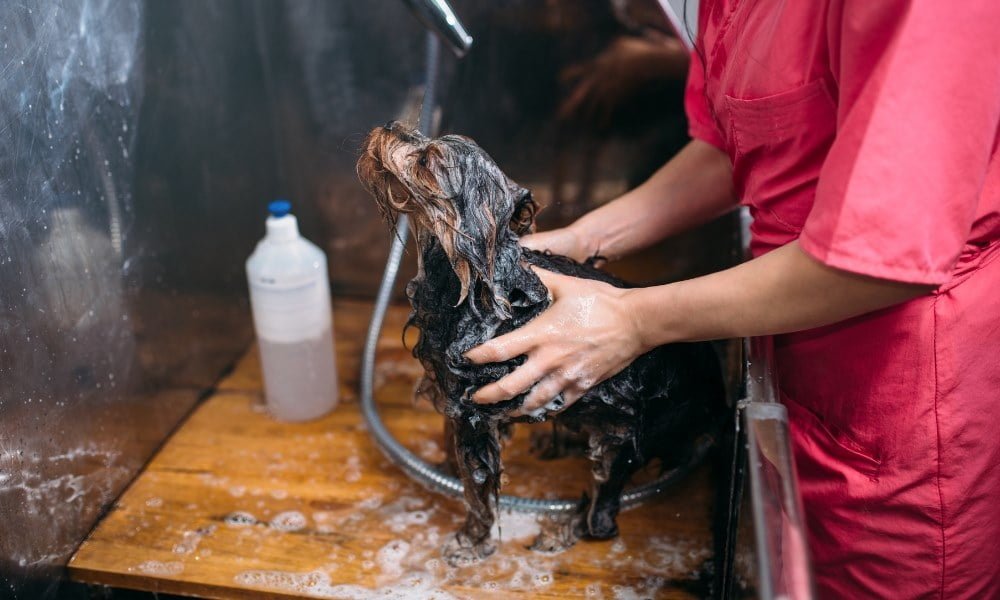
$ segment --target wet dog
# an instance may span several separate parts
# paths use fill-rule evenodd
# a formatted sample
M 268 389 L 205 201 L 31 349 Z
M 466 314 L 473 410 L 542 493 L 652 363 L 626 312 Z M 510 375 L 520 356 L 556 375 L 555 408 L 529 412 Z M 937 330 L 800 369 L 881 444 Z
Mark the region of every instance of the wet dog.
M 474 365 L 462 356 L 468 349 L 521 326 L 550 306 L 550 294 L 530 266 L 622 287 L 626 284 L 592 266 L 563 257 L 522 248 L 517 240 L 533 228 L 536 206 L 529 191 L 510 180 L 478 145 L 468 138 L 451 134 L 433 140 L 393 122 L 370 132 L 358 163 L 358 175 L 392 226 L 401 213 L 409 214 L 418 249 L 418 274 L 405 288 L 413 309 L 409 322 L 421 332 L 413 351 L 427 373 L 420 389 L 447 419 L 448 447 L 463 486 L 468 518 L 443 551 L 448 563 L 459 564 L 485 558 L 496 550 L 489 533 L 496 517 L 500 480 L 502 435 L 512 422 L 555 420 L 559 426 L 586 439 L 586 453 L 592 464 L 592 481 L 562 539 L 543 536 L 534 547 L 551 550 L 578 537 L 605 539 L 616 536 L 620 494 L 632 474 L 656 457 L 664 469 L 686 465 L 695 459 L 695 447 L 718 430 L 726 401 L 718 357 L 709 343 L 676 344 L 659 347 L 639 357 L 628 369 L 596 386 L 563 412 L 514 417 L 510 414 L 523 403 L 524 394 L 498 404 L 480 405 L 470 400 L 475 390 L 504 376 L 524 361 L 524 356 L 502 363 Z

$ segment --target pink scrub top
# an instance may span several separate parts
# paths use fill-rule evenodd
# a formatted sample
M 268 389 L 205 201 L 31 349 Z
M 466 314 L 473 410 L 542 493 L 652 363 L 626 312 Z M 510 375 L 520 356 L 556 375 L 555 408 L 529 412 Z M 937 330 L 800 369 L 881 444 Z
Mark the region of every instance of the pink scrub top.
M 939 286 L 931 295 L 830 326 L 774 338 L 780 395 L 789 409 L 795 454 L 819 595 L 828 598 L 1000 598 L 1000 128 L 1000 1 L 975 0 L 959 3 L 892 0 L 702 0 L 698 52 L 693 56 L 686 96 L 691 135 L 723 150 L 731 157 L 736 190 L 753 215 L 751 250 L 756 256 L 797 239 L 803 250 L 825 265 L 877 278 Z

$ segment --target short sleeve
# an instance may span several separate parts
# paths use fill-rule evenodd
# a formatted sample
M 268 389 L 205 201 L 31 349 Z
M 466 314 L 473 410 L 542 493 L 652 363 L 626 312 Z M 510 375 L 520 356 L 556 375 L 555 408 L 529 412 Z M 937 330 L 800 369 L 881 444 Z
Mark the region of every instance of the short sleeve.
M 991 156 L 996 148 L 1000 106 L 1000 3 L 995 0 L 974 0 L 960 5 L 916 0 L 843 0 L 830 15 L 831 62 L 838 89 L 838 130 L 819 177 L 814 205 L 799 239 L 802 249 L 832 267 L 880 278 L 913 283 L 939 284 L 947 281 L 972 227 Z
M 716 147 L 724 150 L 724 142 L 708 100 L 705 90 L 705 69 L 700 51 L 696 49 L 691 54 L 688 76 L 685 91 L 685 109 L 688 120 L 688 128 L 689 134 L 692 138 L 704 141 Z M 699 38 L 702 38 L 703 25 L 700 25 Z

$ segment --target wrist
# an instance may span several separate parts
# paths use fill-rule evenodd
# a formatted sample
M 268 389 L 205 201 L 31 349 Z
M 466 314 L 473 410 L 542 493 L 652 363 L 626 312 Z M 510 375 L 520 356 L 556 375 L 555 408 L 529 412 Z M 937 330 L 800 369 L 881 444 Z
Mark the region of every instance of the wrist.
M 678 328 L 671 317 L 676 311 L 670 309 L 672 291 L 670 285 L 643 288 L 628 289 L 624 299 L 629 313 L 633 321 L 633 328 L 643 353 L 666 344 L 681 341 L 683 337 Z
M 626 306 L 626 310 L 631 319 L 632 330 L 639 346 L 638 354 L 643 354 L 658 346 L 650 333 L 648 325 L 649 321 L 648 305 L 644 296 L 645 288 L 634 288 L 626 290 L 623 300 Z
M 587 215 L 585 215 L 568 226 L 566 228 L 574 238 L 574 243 L 577 249 L 578 256 L 573 257 L 581 262 L 600 253 L 600 248 L 601 244 L 600 240 L 592 228 L 587 224 Z

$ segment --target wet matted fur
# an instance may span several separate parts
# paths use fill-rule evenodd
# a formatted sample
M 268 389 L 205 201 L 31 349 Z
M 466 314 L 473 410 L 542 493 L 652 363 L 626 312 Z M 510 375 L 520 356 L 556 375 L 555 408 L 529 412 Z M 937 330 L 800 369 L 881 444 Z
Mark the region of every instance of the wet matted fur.
M 593 465 L 591 487 L 561 536 L 543 535 L 534 547 L 551 550 L 581 537 L 604 539 L 616 536 L 620 494 L 631 475 L 655 457 L 664 469 L 692 462 L 697 440 L 715 435 L 725 413 L 724 386 L 716 353 L 708 343 L 665 345 L 638 357 L 628 369 L 596 386 L 563 412 L 513 418 L 510 413 L 522 404 L 524 395 L 493 405 L 478 405 L 470 399 L 475 390 L 504 376 L 524 362 L 524 356 L 502 363 L 475 365 L 464 359 L 463 352 L 521 326 L 550 306 L 550 294 L 529 265 L 572 276 L 598 280 L 623 288 L 626 284 L 604 272 L 568 258 L 521 248 L 517 240 L 532 229 L 536 207 L 529 192 L 509 179 L 480 147 L 469 138 L 451 134 L 432 140 L 393 122 L 370 132 L 358 163 L 358 175 L 392 225 L 400 212 L 409 214 L 418 249 L 418 274 L 405 288 L 413 308 L 409 323 L 421 331 L 414 352 L 427 373 L 418 393 L 428 396 L 448 421 L 446 445 L 465 489 L 467 521 L 445 547 L 444 556 L 452 564 L 478 560 L 496 550 L 489 533 L 496 517 L 501 470 L 500 453 L 503 433 L 513 421 L 555 421 L 560 427 L 586 438 L 587 455 Z

